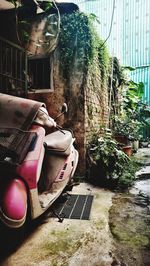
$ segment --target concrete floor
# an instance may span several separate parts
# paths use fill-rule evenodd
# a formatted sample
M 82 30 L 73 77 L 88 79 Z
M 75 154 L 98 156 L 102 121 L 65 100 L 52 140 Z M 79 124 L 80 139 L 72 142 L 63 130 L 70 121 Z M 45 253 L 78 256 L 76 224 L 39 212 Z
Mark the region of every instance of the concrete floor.
M 114 196 L 114 193 L 108 190 L 93 186 L 87 183 L 82 183 L 79 185 L 74 187 L 72 191 L 73 194 L 89 194 L 94 195 L 94 198 L 91 211 L 90 220 L 78 220 L 64 219 L 62 223 L 58 222 L 58 218 L 52 218 L 48 212 L 46 218 L 42 217 L 34 226 L 30 228 L 29 233 L 23 236 L 20 245 L 16 246 L 15 250 L 7 253 L 7 257 L 0 262 L 0 266 L 102 266 L 121 265 L 116 256 L 115 244 L 116 244 L 110 232 L 109 223 L 109 212 L 112 205 L 112 200 Z M 150 162 L 150 148 L 146 149 L 145 148 L 139 150 L 136 157 L 148 167 Z M 126 207 L 126 203 L 124 200 L 120 208 L 120 216 L 116 204 L 115 208 L 117 215 L 115 214 L 114 224 L 119 226 L 118 219 L 128 215 L 128 210 Z M 10 246 L 15 239 L 15 233 L 12 240 L 9 234 L 5 237 L 4 232 L 0 232 L 1 237 L 0 240 L 0 245 L 3 246 L 6 239 L 7 247 Z M 119 244 L 118 251 L 121 257 L 124 252 L 123 245 Z M 136 256 L 134 253 L 130 255 L 134 261 L 138 262 L 138 254 L 136 259 Z M 130 252 L 130 247 L 125 252 L 125 260 Z M 132 201 L 130 200 L 131 207 L 134 209 L 136 205 L 132 205 Z M 132 211 L 133 224 L 135 218 Z M 0 257 L 2 257 L 3 253 L 0 249 Z M 137 265 L 137 264 L 124 264 L 122 265 Z M 122 196 L 121 194 L 119 202 L 121 202 Z M 120 223 L 120 224 L 124 223 L 124 218 Z M 4 246 L 2 250 L 6 250 Z
M 74 266 L 110 266 L 114 260 L 113 255 L 113 242 L 109 228 L 108 220 L 109 212 L 112 202 L 113 193 L 107 190 L 95 187 L 86 183 L 82 183 L 79 185 L 74 187 L 72 193 L 75 194 L 90 194 L 94 195 L 94 198 L 91 211 L 90 220 L 72 220 L 66 219 L 61 223 L 59 223 L 57 218 L 47 217 L 40 222 L 29 235 L 24 238 L 22 243 L 12 254 L 8 254 L 7 258 L 2 261 L 0 265 L 3 266 L 55 266 L 63 265 Z

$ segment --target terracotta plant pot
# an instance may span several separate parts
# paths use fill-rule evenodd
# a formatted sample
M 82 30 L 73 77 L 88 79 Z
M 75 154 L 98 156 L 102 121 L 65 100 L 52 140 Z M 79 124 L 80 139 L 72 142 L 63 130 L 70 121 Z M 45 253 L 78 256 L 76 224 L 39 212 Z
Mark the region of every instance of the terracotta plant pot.
M 130 157 L 132 154 L 132 149 L 131 145 L 127 146 L 124 146 L 122 149 L 124 153 Z

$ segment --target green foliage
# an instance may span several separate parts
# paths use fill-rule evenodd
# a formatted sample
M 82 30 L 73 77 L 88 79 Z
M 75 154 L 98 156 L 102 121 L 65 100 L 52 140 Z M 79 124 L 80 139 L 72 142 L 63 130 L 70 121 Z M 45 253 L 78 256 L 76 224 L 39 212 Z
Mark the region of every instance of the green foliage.
M 144 90 L 144 86 L 143 82 L 135 83 L 137 82 L 130 81 L 128 85 L 128 89 L 126 93 L 126 97 L 124 101 L 124 109 L 126 113 L 127 117 L 131 118 L 132 121 L 137 122 L 137 127 L 139 127 L 139 131 L 140 135 L 143 134 L 144 130 L 149 127 L 150 123 L 149 119 L 150 115 L 150 108 L 147 104 L 143 102 Z M 138 124 L 139 122 L 139 126 Z
M 133 113 L 137 113 L 139 109 L 139 107 L 141 103 L 142 98 L 144 94 L 144 86 L 143 82 L 141 82 L 137 83 L 131 80 L 130 80 L 128 84 L 128 85 L 125 97 L 124 98 L 124 110 L 126 111 L 127 115 L 132 115 L 133 117 Z
M 62 66 L 64 78 L 68 78 L 71 74 L 74 66 L 75 61 L 77 61 L 78 69 L 82 69 L 84 71 L 88 70 L 88 66 L 93 64 L 93 60 L 96 55 L 99 59 L 99 64 L 103 78 L 108 70 L 109 61 L 109 57 L 108 52 L 105 45 L 101 48 L 102 44 L 102 40 L 98 36 L 94 27 L 94 22 L 97 21 L 97 17 L 93 14 L 88 15 L 88 16 L 83 13 L 76 12 L 71 14 L 63 15 L 61 19 L 61 28 L 59 40 L 60 54 L 60 59 Z
M 117 57 L 112 57 L 111 59 L 110 57 L 110 62 L 108 79 L 108 83 L 109 101 L 110 101 L 109 104 L 111 107 L 111 116 L 118 114 L 118 113 L 120 110 L 120 106 L 119 101 L 120 95 L 122 91 L 122 87 L 127 83 L 126 77 L 124 72 L 125 72 L 120 63 Z
M 113 74 L 113 76 L 112 84 L 114 96 L 116 96 L 117 92 L 116 92 L 119 86 L 122 85 L 126 84 L 127 82 L 126 80 L 124 68 L 121 66 L 119 61 L 117 57 L 112 57 L 111 59 L 110 57 L 110 61 L 109 76 L 109 88 L 111 85 L 111 77 L 112 79 L 111 75 Z M 113 73 L 112 72 L 112 63 L 113 65 Z
M 98 36 L 97 41 L 97 46 L 98 56 L 99 62 L 99 66 L 101 70 L 102 79 L 104 82 L 105 78 L 107 80 L 108 73 L 109 67 L 109 60 L 110 60 L 108 51 L 106 45 L 103 45 L 103 42 Z
M 144 124 L 150 126 L 150 106 L 146 105 L 148 104 L 142 103 L 141 106 L 140 112 L 140 116 L 141 122 L 142 120 Z
M 25 46 L 23 45 L 26 44 L 29 40 L 28 27 L 29 29 L 30 23 L 25 20 L 19 20 L 17 11 L 20 4 L 21 6 L 21 3 L 16 0 L 5 0 L 8 2 L 12 3 L 14 5 L 16 18 L 16 33 L 18 40 L 18 41 L 21 46 Z
M 122 173 L 119 177 L 118 182 L 118 188 L 119 188 L 123 189 L 128 187 L 132 185 L 134 180 L 135 180 L 135 172 L 139 169 L 139 165 L 137 161 L 136 161 L 134 157 L 131 157 L 129 161 L 128 159 L 128 162 L 124 164 Z
M 20 5 L 21 7 L 21 3 L 16 0 L 5 0 L 8 2 L 12 3 L 14 6 L 16 13 L 16 31 L 18 39 L 19 42 L 21 46 L 23 46 L 27 44 L 29 40 L 30 22 L 30 21 L 23 20 L 19 20 L 18 18 L 17 9 Z M 46 11 L 50 9 L 53 5 L 52 1 L 50 0 L 46 2 L 44 2 L 44 10 Z
M 123 66 L 125 67 L 121 67 L 125 70 L 134 71 L 136 69 L 130 66 Z
M 144 84 L 141 82 L 137 83 L 131 80 L 127 82 L 126 81 L 126 86 L 124 91 L 122 95 L 123 99 L 122 104 L 122 108 L 120 114 L 113 117 L 113 130 L 114 134 L 117 134 L 125 136 L 132 140 L 133 139 L 137 140 L 138 139 L 139 139 L 141 134 L 141 130 L 146 121 L 143 115 L 142 114 L 145 108 L 145 106 L 142 101 L 142 98 L 144 94 Z
M 45 2 L 44 5 L 44 10 L 47 11 L 48 10 L 53 6 L 52 1 L 48 1 L 50 2 Z
M 135 177 L 135 172 L 137 169 L 137 164 L 134 160 L 130 158 L 118 147 L 118 143 L 114 140 L 110 138 L 101 138 L 95 137 L 91 142 L 89 146 L 88 152 L 90 165 L 91 169 L 94 169 L 94 166 L 97 170 L 97 173 L 95 177 L 97 179 L 95 181 L 100 184 L 107 186 L 119 188 L 125 188 L 132 184 L 133 181 Z M 94 178 L 91 174 L 90 178 Z
M 140 136 L 140 131 L 142 124 L 137 120 L 133 118 L 126 116 L 121 117 L 116 115 L 115 117 L 114 115 L 114 122 L 113 131 L 114 135 L 120 135 L 125 137 L 130 140 L 138 140 Z
M 21 34 L 22 33 L 23 42 L 26 43 L 24 44 L 28 43 L 29 39 L 29 34 L 26 32 L 28 31 L 22 30 Z
M 52 7 L 52 5 L 53 5 L 51 0 L 47 0 L 44 4 L 44 10 L 47 11 L 48 9 Z M 13 4 L 16 9 L 20 3 L 18 5 L 18 0 L 7 0 L 5 1 L 9 2 Z

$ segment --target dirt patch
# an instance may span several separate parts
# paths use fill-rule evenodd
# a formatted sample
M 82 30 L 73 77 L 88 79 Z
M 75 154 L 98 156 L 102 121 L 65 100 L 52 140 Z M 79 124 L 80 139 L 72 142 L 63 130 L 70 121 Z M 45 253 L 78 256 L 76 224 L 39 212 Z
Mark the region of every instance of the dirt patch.
M 135 196 L 129 193 L 125 194 L 116 194 L 113 200 L 113 204 L 110 210 L 110 228 L 114 238 L 116 248 L 115 255 L 117 259 L 113 265 L 122 265 L 136 266 L 146 266 L 150 265 L 150 253 L 149 255 L 150 249 L 150 214 L 149 209 L 146 204 L 141 204 L 145 200 L 138 198 L 143 196 L 137 195 Z

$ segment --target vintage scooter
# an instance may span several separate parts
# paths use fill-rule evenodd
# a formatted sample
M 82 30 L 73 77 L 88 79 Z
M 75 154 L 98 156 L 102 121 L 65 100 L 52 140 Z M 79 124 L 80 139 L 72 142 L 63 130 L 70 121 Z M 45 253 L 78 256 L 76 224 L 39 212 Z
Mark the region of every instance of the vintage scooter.
M 11 228 L 19 228 L 23 226 L 29 214 L 31 219 L 35 219 L 45 212 L 54 202 L 60 195 L 72 179 L 78 163 L 78 153 L 73 144 L 75 139 L 74 139 L 71 131 L 62 128 L 57 125 L 54 120 L 49 117 L 47 111 L 46 114 L 51 121 L 53 121 L 52 126 L 58 129 L 47 135 L 45 133 L 45 129 L 36 122 L 36 118 L 29 131 L 31 132 L 35 132 L 36 136 L 29 147 L 29 149 L 22 163 L 16 166 L 11 177 L 9 172 L 9 177 L 5 176 L 5 184 L 0 198 L 0 220 L 7 226 Z M 61 114 L 61 115 L 66 112 L 66 108 Z

